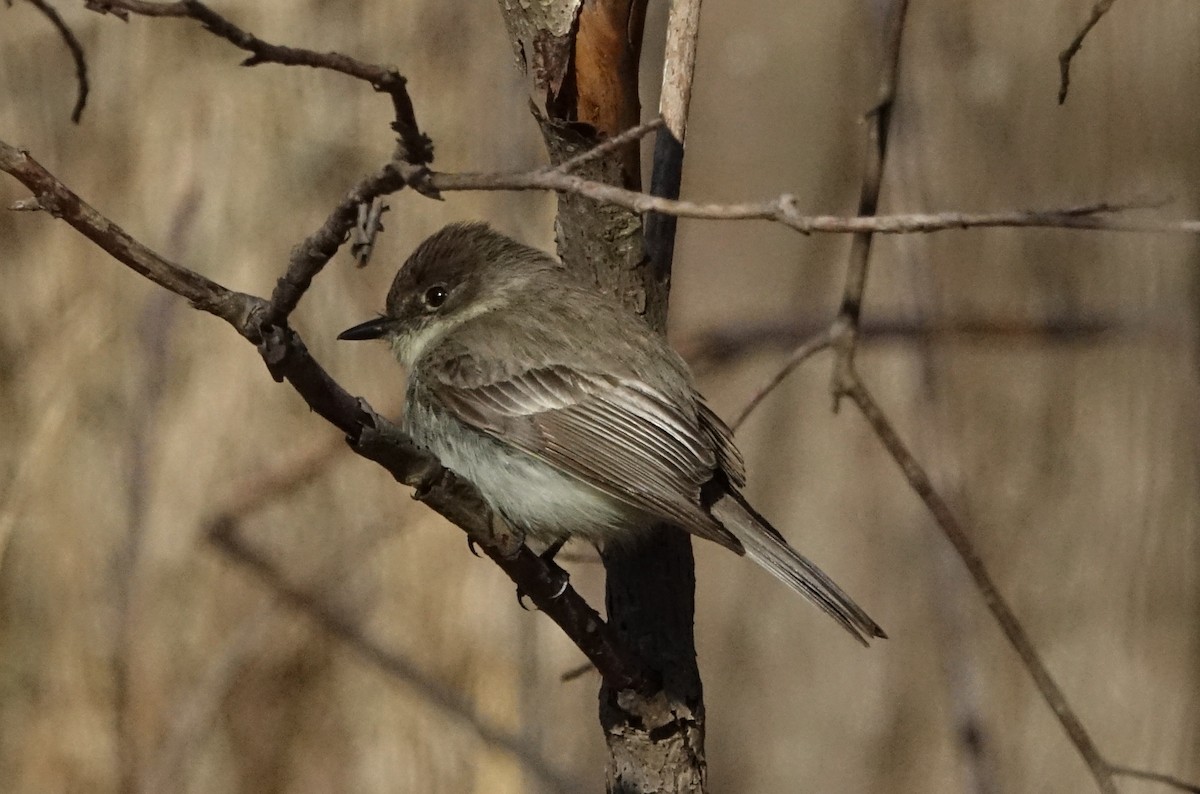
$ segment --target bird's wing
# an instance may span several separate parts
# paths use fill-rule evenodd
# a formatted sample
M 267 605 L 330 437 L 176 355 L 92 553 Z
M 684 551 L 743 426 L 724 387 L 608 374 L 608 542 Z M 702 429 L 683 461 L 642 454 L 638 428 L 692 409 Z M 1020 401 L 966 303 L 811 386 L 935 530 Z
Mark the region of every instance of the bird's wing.
M 732 484 L 738 488 L 744 487 L 746 483 L 745 463 L 741 453 L 735 444 L 732 431 L 717 414 L 710 409 L 697 392 L 694 397 L 698 407 L 700 422 L 704 430 L 712 440 L 717 456 L 718 463 Z
M 637 379 L 583 372 L 560 365 L 531 369 L 484 383 L 460 375 L 466 368 L 449 363 L 434 368 L 425 384 L 433 397 L 463 422 L 548 463 L 635 508 L 742 553 L 741 545 L 700 507 L 700 489 L 728 459 L 735 461 L 734 471 L 740 471 L 740 458 L 714 427 L 701 404 L 683 406 Z

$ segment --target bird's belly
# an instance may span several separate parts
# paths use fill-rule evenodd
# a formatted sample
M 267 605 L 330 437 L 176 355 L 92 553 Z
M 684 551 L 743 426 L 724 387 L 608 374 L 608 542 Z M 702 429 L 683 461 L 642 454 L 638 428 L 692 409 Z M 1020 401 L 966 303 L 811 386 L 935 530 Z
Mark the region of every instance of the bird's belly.
M 414 440 L 430 449 L 445 467 L 475 484 L 486 501 L 511 524 L 538 540 L 549 543 L 568 535 L 585 539 L 598 544 L 624 540 L 643 523 L 636 510 L 544 462 L 442 415 L 434 423 L 449 421 L 458 424 L 457 432 L 422 432 L 429 425 L 425 422 L 412 423 L 408 429 Z

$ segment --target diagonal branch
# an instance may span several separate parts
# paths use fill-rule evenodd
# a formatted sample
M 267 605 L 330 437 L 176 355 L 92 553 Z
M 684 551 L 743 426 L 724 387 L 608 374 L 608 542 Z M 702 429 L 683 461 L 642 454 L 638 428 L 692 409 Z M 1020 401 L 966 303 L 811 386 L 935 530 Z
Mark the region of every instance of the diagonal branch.
M 1038 691 L 1049 706 L 1091 771 L 1100 790 L 1106 794 L 1116 794 L 1110 765 L 1104 759 L 1042 660 L 1032 642 L 1012 610 L 1000 593 L 963 527 L 934 487 L 928 475 L 906 446 L 851 364 L 840 382 L 841 393 L 855 404 L 898 466 L 911 487 L 928 509 L 938 526 L 957 552 L 989 610 L 1033 679 Z
M 280 325 L 286 322 L 311 284 L 313 279 L 334 256 L 358 222 L 361 207 L 370 207 L 377 198 L 401 189 L 424 171 L 424 167 L 401 160 L 394 160 L 360 181 L 342 198 L 319 228 L 293 249 L 286 271 L 278 280 L 262 319 L 263 325 Z
M 398 481 L 417 489 L 416 497 L 465 530 L 540 610 L 556 622 L 615 689 L 653 690 L 654 685 L 634 656 L 619 643 L 611 629 L 571 586 L 543 560 L 500 527 L 473 486 L 442 467 L 428 452 L 415 446 L 407 436 L 337 384 L 309 354 L 298 334 L 288 327 L 264 326 L 261 319 L 269 304 L 262 298 L 235 292 L 188 269 L 163 259 L 89 206 L 27 154 L 0 141 L 0 169 L 17 178 L 36 195 L 24 208 L 40 208 L 65 221 L 122 263 L 201 309 L 221 318 L 258 347 L 271 374 L 278 380 L 287 380 L 314 411 L 345 432 L 352 450 L 384 466 Z
M 79 124 L 88 97 L 90 88 L 85 54 L 80 41 L 55 8 L 46 0 L 27 0 L 43 14 L 57 30 L 71 54 L 75 68 L 78 88 L 75 103 L 70 116 L 72 123 Z M 12 6 L 12 0 L 5 0 L 8 6 Z
M 1072 60 L 1081 48 L 1085 38 L 1100 20 L 1112 7 L 1116 0 L 1097 0 L 1092 9 L 1088 18 L 1078 31 L 1066 48 L 1060 52 L 1058 58 L 1060 70 L 1060 85 L 1058 95 L 1058 105 L 1064 104 L 1068 93 L 1070 81 L 1070 68 Z
M 288 606 L 306 615 L 332 636 L 336 637 L 379 669 L 414 688 L 433 707 L 469 728 L 482 741 L 513 756 L 554 791 L 564 794 L 580 790 L 580 782 L 568 779 L 543 756 L 518 737 L 479 714 L 470 702 L 422 670 L 408 658 L 385 647 L 365 632 L 359 623 L 343 614 L 333 605 L 318 595 L 293 583 L 268 556 L 248 542 L 236 531 L 236 522 L 220 517 L 208 528 L 207 539 L 226 557 L 250 571 L 265 584 Z

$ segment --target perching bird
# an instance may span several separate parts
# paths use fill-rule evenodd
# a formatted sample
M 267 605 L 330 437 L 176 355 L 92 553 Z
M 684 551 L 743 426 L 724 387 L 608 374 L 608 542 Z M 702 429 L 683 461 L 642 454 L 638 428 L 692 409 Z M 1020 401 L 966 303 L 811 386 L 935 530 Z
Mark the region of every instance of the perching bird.
M 513 526 L 550 545 L 574 535 L 598 544 L 631 543 L 657 525 L 670 524 L 747 556 L 821 608 L 861 642 L 887 635 L 829 577 L 789 546 L 781 535 L 747 503 L 739 491 L 745 484 L 744 463 L 728 428 L 704 402 L 684 361 L 642 319 L 573 274 L 552 257 L 478 224 L 450 224 L 421 243 L 398 272 L 387 296 L 385 315 L 343 331 L 339 340 L 385 339 L 409 372 L 404 427 L 416 442 L 430 449 L 446 467 L 475 484 L 489 505 Z

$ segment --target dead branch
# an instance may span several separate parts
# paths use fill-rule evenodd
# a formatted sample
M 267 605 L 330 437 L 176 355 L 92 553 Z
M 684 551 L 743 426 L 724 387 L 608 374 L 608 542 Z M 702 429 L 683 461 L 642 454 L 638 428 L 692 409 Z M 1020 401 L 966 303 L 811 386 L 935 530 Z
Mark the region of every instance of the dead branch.
M 1070 67 L 1072 60 L 1081 48 L 1085 38 L 1100 20 L 1113 6 L 1116 0 L 1097 0 L 1093 7 L 1089 16 L 1068 45 L 1058 56 L 1060 72 L 1060 85 L 1058 95 L 1058 104 L 1063 105 L 1067 97 L 1070 80 Z
M 75 67 L 77 86 L 76 100 L 70 116 L 72 123 L 79 124 L 88 97 L 90 88 L 86 58 L 80 41 L 55 8 L 46 0 L 28 0 L 36 9 L 46 17 L 59 33 L 70 53 Z M 13 0 L 5 0 L 6 4 L 11 7 Z
M 1125 213 L 1157 206 L 1159 202 L 1102 202 L 1057 208 L 978 212 L 907 213 L 864 217 L 802 214 L 792 194 L 761 201 L 734 203 L 704 203 L 659 197 L 547 169 L 515 172 L 463 173 L 433 172 L 417 178 L 419 187 L 439 192 L 544 190 L 581 196 L 641 213 L 654 212 L 677 217 L 729 221 L 762 220 L 780 223 L 803 234 L 824 233 L 848 234 L 871 233 L 894 234 L 921 233 L 995 227 L 1048 228 L 1126 232 L 1200 234 L 1200 220 L 1175 220 L 1147 217 L 1131 217 Z
M 242 29 L 198 0 L 159 3 L 142 0 L 86 0 L 86 7 L 100 13 L 111 13 L 126 21 L 130 14 L 152 17 L 191 18 L 201 23 L 207 31 L 252 54 L 240 65 L 251 66 L 267 63 L 309 67 L 337 72 L 369 83 L 376 91 L 388 94 L 391 99 L 395 116 L 393 128 L 399 136 L 400 146 L 396 159 L 417 165 L 426 165 L 433 160 L 432 141 L 419 130 L 413 105 L 406 88 L 406 80 L 395 68 L 366 63 L 337 52 L 320 52 L 269 43 Z
M 871 231 L 859 230 L 852 245 L 841 308 L 827 332 L 836 355 L 831 387 L 835 412 L 840 398 L 848 397 L 860 411 L 962 560 L 983 600 L 1034 681 L 1037 688 L 1089 768 L 1102 794 L 1117 794 L 1113 779 L 1116 769 L 1102 755 L 1049 672 L 1025 630 L 1000 593 L 964 529 L 937 491 L 924 469 L 912 455 L 857 373 L 855 358 L 871 245 Z M 879 103 L 869 116 L 871 146 L 865 165 L 859 215 L 875 211 L 886 153 L 887 135 L 886 122 L 895 94 L 900 45 L 907 0 L 895 0 L 890 21 Z M 1097 205 L 1092 208 L 1080 207 L 1065 215 L 1063 220 L 1113 220 L 1092 214 L 1091 208 L 1106 213 L 1113 211 L 1113 205 Z M 801 347 L 793 359 L 802 360 L 827 342 L 819 335 Z M 770 390 L 754 395 L 758 402 Z M 1145 773 L 1157 780 L 1157 773 Z
M 910 452 L 851 364 L 842 374 L 840 393 L 856 405 L 899 468 L 912 489 L 923 502 L 967 569 L 986 605 L 1032 678 L 1039 692 L 1051 709 L 1091 771 L 1099 789 L 1106 794 L 1116 794 L 1110 765 L 1105 761 L 1010 607 L 1000 593 L 967 534 L 947 504 L 937 492 L 924 469 Z
M 26 153 L 0 141 L 0 167 L 33 191 L 36 205 L 75 228 L 123 264 L 188 301 L 193 306 L 223 319 L 256 345 L 274 378 L 288 381 L 314 411 L 344 432 L 353 451 L 384 466 L 398 481 L 417 489 L 416 497 L 465 530 L 536 605 L 562 628 L 611 684 L 618 689 L 651 690 L 654 685 L 634 658 L 617 640 L 609 627 L 563 578 L 495 521 L 474 486 L 445 469 L 426 451 L 413 445 L 405 434 L 337 384 L 309 354 L 298 334 L 290 328 L 265 325 L 262 320 L 269 304 L 264 299 L 233 291 L 177 264 L 168 261 L 134 239 L 79 198 Z
M 388 674 L 414 688 L 426 702 L 470 728 L 483 742 L 509 753 L 554 790 L 564 794 L 580 790 L 581 782 L 568 779 L 551 765 L 547 759 L 519 738 L 478 713 L 471 703 L 422 670 L 408 658 L 384 647 L 362 630 L 362 626 L 318 595 L 291 582 L 266 554 L 255 548 L 239 535 L 233 523 L 219 520 L 208 529 L 207 539 L 229 559 L 244 567 L 269 586 L 282 602 L 306 615 L 332 636 L 336 637 L 364 658 Z
M 793 370 L 813 355 L 827 348 L 832 344 L 833 338 L 830 329 L 826 328 L 818 332 L 795 348 L 783 366 L 778 369 L 750 398 L 729 426 L 736 432 L 755 409 Z

